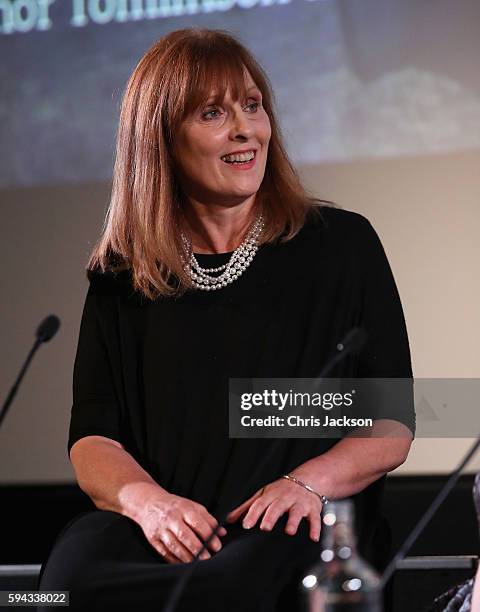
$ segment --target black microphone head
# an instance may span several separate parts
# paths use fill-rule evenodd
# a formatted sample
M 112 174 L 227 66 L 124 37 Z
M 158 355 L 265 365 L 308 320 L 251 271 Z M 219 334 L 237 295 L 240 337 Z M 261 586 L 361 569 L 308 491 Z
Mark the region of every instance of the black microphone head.
M 57 332 L 60 326 L 60 322 L 59 318 L 55 315 L 50 315 L 45 318 L 39 326 L 37 330 L 36 335 L 37 339 L 42 342 L 46 342 L 50 340 Z
M 368 335 L 366 331 L 362 328 L 358 327 L 354 327 L 348 332 L 341 343 L 337 347 L 338 351 L 357 352 L 364 346 Z

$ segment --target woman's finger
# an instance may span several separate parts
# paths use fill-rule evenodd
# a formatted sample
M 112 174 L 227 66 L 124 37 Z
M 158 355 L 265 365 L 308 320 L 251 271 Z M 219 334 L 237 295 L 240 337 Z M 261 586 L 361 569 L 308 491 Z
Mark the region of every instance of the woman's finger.
M 155 538 L 148 540 L 152 546 L 160 555 L 164 559 L 171 564 L 181 563 L 182 561 L 179 559 L 168 550 L 161 540 L 155 537 Z
M 259 493 L 258 491 L 239 506 L 230 512 L 227 516 L 227 520 L 230 522 L 237 520 L 242 514 L 251 504 L 258 497 Z
M 170 529 L 165 529 L 162 534 L 162 541 L 169 551 L 183 562 L 186 563 L 193 561 L 194 555 L 187 547 L 183 545 L 183 544 Z M 210 558 L 208 551 L 203 551 L 201 558 Z
M 213 530 L 217 528 L 218 524 L 218 520 L 211 514 L 210 514 L 206 508 L 201 506 L 200 509 L 200 514 L 209 528 L 209 535 Z M 216 532 L 220 536 L 224 536 L 228 532 L 223 526 Z
M 196 503 L 195 506 L 195 510 L 202 516 L 205 521 L 210 527 L 210 532 L 217 528 L 218 524 L 218 520 L 208 511 L 206 507 L 200 504 Z M 227 529 L 223 526 L 221 526 L 217 533 L 219 536 L 223 536 L 227 534 Z
M 234 522 L 242 515 L 245 510 L 249 508 L 252 503 L 259 497 L 262 495 L 264 487 L 258 491 L 254 494 L 248 499 L 239 506 L 230 512 L 227 516 L 227 522 Z
M 319 512 L 316 508 L 310 512 L 309 516 L 310 522 L 310 536 L 313 541 L 318 542 L 320 538 L 321 528 L 321 511 Z
M 278 518 L 284 514 L 289 508 L 289 504 L 283 500 L 277 498 L 271 501 L 266 510 L 263 517 L 262 521 L 259 526 L 260 529 L 265 530 L 272 530 L 278 519 Z
M 178 541 L 191 555 L 190 562 L 194 558 L 203 546 L 203 542 L 198 538 L 194 531 L 187 523 L 182 520 L 180 523 L 175 523 L 169 527 L 170 531 L 174 534 Z M 208 525 L 206 525 L 205 531 L 208 531 Z M 207 554 L 210 556 L 207 550 Z
M 298 503 L 294 503 L 291 507 L 289 511 L 289 517 L 285 529 L 285 533 L 292 535 L 296 534 L 299 524 L 303 517 L 307 515 L 303 506 Z
M 266 496 L 260 495 L 250 506 L 247 513 L 244 518 L 242 524 L 244 528 L 248 529 L 254 526 L 258 519 L 273 500 Z
M 204 513 L 199 513 L 192 515 L 185 513 L 184 518 L 185 523 L 190 527 L 193 532 L 198 534 L 201 538 L 202 542 L 206 542 L 209 537 L 218 524 L 215 518 L 207 513 L 207 517 Z M 222 547 L 221 541 L 216 534 L 209 542 L 207 546 L 214 552 L 218 552 Z

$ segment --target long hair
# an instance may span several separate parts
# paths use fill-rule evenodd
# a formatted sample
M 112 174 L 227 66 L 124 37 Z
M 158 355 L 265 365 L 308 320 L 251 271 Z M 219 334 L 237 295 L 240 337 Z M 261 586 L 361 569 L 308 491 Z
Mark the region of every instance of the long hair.
M 180 296 L 193 285 L 183 266 L 181 256 L 184 252 L 179 230 L 184 202 L 175 169 L 172 146 L 178 129 L 184 119 L 206 102 L 212 91 L 217 91 L 222 101 L 229 87 L 234 100 L 246 98 L 244 67 L 249 71 L 263 98 L 262 104 L 270 120 L 271 132 L 264 178 L 255 197 L 255 203 L 263 212 L 266 225 L 258 243 L 291 240 L 303 226 L 309 210 L 319 211 L 318 202 L 328 202 L 311 196 L 302 185 L 284 147 L 273 107 L 274 97 L 269 79 L 250 52 L 226 31 L 194 27 L 171 32 L 156 42 L 141 59 L 128 80 L 121 104 L 111 198 L 101 235 L 92 252 L 86 268 L 88 278 L 93 271 L 115 272 L 130 269 L 133 288 L 152 301 L 161 296 Z

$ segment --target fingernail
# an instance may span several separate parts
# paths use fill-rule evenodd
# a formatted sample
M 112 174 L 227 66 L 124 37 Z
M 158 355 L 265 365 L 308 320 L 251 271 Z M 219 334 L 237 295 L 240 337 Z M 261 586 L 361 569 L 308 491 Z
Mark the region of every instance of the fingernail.
M 226 535 L 227 534 L 227 530 L 223 527 L 220 527 L 222 528 L 218 531 L 223 535 Z
M 243 522 L 243 527 L 246 529 L 250 529 L 251 527 L 251 525 L 247 522 Z

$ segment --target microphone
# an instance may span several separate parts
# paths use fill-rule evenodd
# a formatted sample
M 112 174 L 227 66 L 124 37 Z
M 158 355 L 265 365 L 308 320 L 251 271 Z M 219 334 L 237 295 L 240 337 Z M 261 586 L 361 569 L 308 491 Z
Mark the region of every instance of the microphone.
M 226 524 L 226 519 L 228 515 L 232 510 L 243 502 L 248 491 L 255 477 L 254 473 L 241 492 L 236 503 L 232 507 L 230 511 L 226 512 L 218 523 L 217 527 L 213 530 L 184 572 L 180 577 L 172 590 L 170 597 L 163 609 L 163 612 L 174 612 L 182 594 L 198 562 L 199 557 L 206 548 L 213 537 L 217 534 L 219 529 Z M 367 338 L 367 333 L 361 328 L 354 326 L 346 335 L 342 341 L 336 345 L 336 350 L 319 374 L 318 377 L 322 378 L 333 369 L 333 367 L 350 353 L 359 351 L 363 346 Z M 283 439 L 283 437 L 275 441 L 263 457 L 263 459 L 257 468 L 256 472 L 263 470 L 279 447 Z
M 6 399 L 0 411 L 0 427 L 11 403 L 15 396 L 21 381 L 28 367 L 33 356 L 41 343 L 47 342 L 56 334 L 60 326 L 60 319 L 55 315 L 50 315 L 44 319 L 38 327 L 36 333 L 36 339 L 34 344 L 28 355 L 26 360 L 19 374 Z
M 55 315 L 50 315 L 44 319 L 37 329 L 36 335 L 37 339 L 41 342 L 47 342 L 55 335 L 58 330 L 60 326 L 60 322 L 59 318 Z

